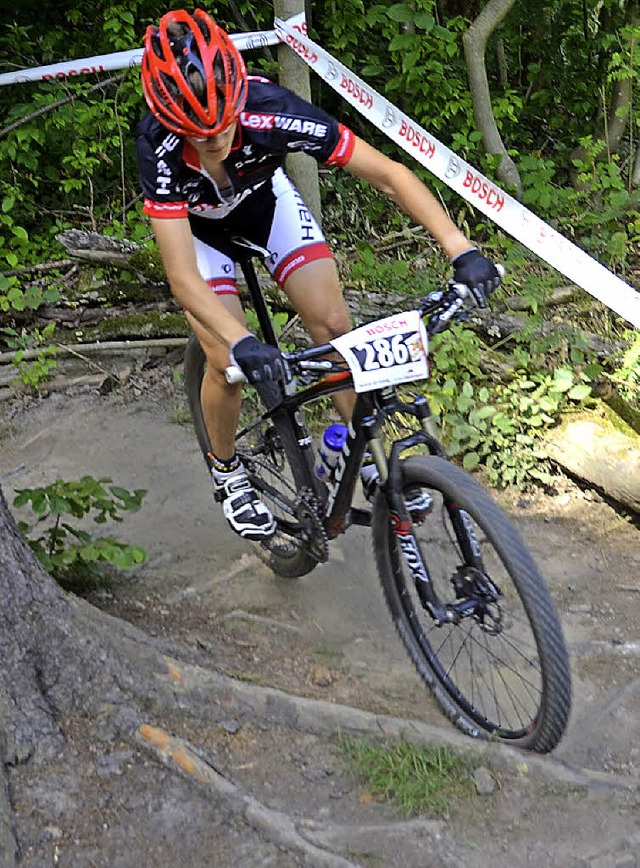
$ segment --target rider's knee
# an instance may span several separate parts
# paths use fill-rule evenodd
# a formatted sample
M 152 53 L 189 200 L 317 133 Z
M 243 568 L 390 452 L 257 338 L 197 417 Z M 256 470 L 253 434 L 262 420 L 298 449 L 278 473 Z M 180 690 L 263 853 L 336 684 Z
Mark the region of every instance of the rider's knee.
M 318 343 L 322 342 L 326 342 L 347 332 L 352 328 L 350 317 L 347 308 L 340 305 L 336 307 L 330 307 L 324 310 L 321 317 L 316 321 L 316 331 L 322 335 L 321 340 L 316 339 Z

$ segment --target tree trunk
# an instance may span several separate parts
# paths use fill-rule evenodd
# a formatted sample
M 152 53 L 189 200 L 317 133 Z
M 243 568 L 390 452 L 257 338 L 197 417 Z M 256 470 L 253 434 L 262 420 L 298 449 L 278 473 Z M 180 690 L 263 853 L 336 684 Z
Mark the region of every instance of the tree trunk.
M 632 186 L 636 187 L 640 186 L 640 146 L 636 146 L 636 152 L 635 161 L 632 174 L 631 180 Z
M 114 632 L 106 617 L 81 600 L 66 594 L 43 569 L 21 537 L 0 488 L 0 725 L 6 746 L 8 763 L 22 761 L 35 753 L 46 754 L 60 746 L 62 739 L 56 720 L 59 715 L 79 709 L 94 711 L 105 703 L 121 704 L 125 698 L 120 686 L 131 681 L 130 664 L 121 661 L 128 643 L 120 635 L 114 643 Z
M 626 130 L 631 113 L 633 102 L 633 91 L 635 79 L 631 77 L 614 81 L 610 104 L 608 112 L 604 114 L 604 129 L 598 131 L 593 143 L 601 145 L 596 155 L 596 159 L 605 160 L 616 152 Z M 638 1 L 634 0 L 628 7 L 628 22 L 631 26 L 629 40 L 625 47 L 632 62 L 636 46 L 635 31 L 640 21 L 638 17 Z M 584 159 L 587 152 L 583 146 L 577 146 L 572 153 L 572 159 Z M 632 183 L 637 184 L 639 179 L 635 179 L 635 170 L 632 174 Z
M 318 170 L 316 162 L 306 154 L 298 153 L 287 156 L 287 172 L 310 210 L 318 222 L 321 223 L 321 212 Z M 278 46 L 279 83 L 291 90 L 304 99 L 309 101 L 311 97 L 309 66 L 285 44 Z M 305 11 L 305 0 L 275 0 L 274 5 L 275 16 L 284 20 Z
M 499 133 L 493 112 L 485 62 L 485 54 L 488 39 L 503 20 L 514 4 L 516 0 L 490 0 L 463 36 L 463 43 L 473 103 L 474 117 L 478 128 L 482 134 L 484 146 L 488 153 L 502 156 L 497 171 L 498 178 L 508 186 L 514 186 L 520 194 L 522 185 L 518 169 L 510 157 Z
M 600 149 L 596 155 L 596 159 L 603 160 L 608 158 L 617 150 L 626 128 L 631 111 L 633 90 L 631 79 L 616 80 L 609 111 L 604 130 L 596 137 L 595 142 L 600 145 Z M 582 145 L 575 148 L 572 152 L 572 159 L 584 160 L 588 152 Z

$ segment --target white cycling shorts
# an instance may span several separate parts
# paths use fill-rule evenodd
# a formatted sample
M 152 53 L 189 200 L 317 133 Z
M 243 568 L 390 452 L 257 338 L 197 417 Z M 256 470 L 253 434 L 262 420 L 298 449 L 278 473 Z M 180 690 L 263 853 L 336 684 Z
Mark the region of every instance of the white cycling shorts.
M 236 279 L 236 265 L 229 253 L 228 236 L 238 234 L 270 251 L 270 256 L 263 262 L 280 287 L 300 267 L 315 260 L 332 257 L 322 231 L 300 195 L 281 168 L 270 179 L 255 190 L 227 216 L 221 219 L 190 217 L 199 271 L 204 279 L 218 295 L 238 294 Z

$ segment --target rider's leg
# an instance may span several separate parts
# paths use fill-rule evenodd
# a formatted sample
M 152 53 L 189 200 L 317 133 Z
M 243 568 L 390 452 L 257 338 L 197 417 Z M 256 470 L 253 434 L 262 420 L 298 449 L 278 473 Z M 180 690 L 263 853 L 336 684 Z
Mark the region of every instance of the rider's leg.
M 218 341 L 187 313 L 187 318 L 198 339 L 207 358 L 207 366 L 201 389 L 201 402 L 204 418 L 214 453 L 221 460 L 231 459 L 235 452 L 235 434 L 239 417 L 242 388 L 241 384 L 227 384 L 224 374 L 225 369 L 229 364 L 229 349 Z M 233 295 L 218 296 L 226 307 L 239 321 L 244 323 L 244 314 L 238 297 Z
M 229 362 L 229 350 L 206 331 L 187 313 L 188 319 L 207 357 L 207 366 L 201 389 L 201 404 L 212 448 L 209 459 L 216 501 L 220 502 L 226 519 L 233 530 L 245 539 L 262 540 L 272 536 L 276 529 L 275 519 L 268 508 L 258 498 L 235 451 L 235 434 L 239 416 L 242 388 L 240 384 L 228 385 L 223 373 Z M 238 297 L 233 295 L 220 296 L 224 304 L 239 320 L 244 322 L 244 317 Z
M 316 344 L 323 344 L 349 331 L 352 327 L 349 312 L 339 284 L 337 269 L 334 259 L 322 258 L 307 263 L 296 269 L 285 281 L 283 289 L 301 318 L 307 332 Z M 354 393 L 350 390 L 336 393 L 333 397 L 333 404 L 346 424 L 350 421 L 355 399 Z

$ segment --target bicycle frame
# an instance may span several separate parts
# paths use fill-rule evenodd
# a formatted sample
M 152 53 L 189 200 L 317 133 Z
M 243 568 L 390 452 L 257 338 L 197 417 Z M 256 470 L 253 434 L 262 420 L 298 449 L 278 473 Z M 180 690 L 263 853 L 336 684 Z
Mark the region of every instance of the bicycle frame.
M 423 444 L 431 454 L 445 456 L 445 452 L 437 439 L 430 431 L 431 413 L 427 399 L 419 397 L 410 404 L 399 400 L 394 387 L 357 394 L 346 442 L 336 465 L 333 484 L 328 488 L 315 474 L 313 444 L 300 409 L 318 399 L 352 387 L 352 375 L 346 371 L 327 376 L 313 384 L 282 393 L 278 389 L 277 402 L 272 387 L 261 391 L 267 407 L 264 418 L 284 418 L 295 434 L 306 487 L 315 493 L 323 507 L 323 526 L 328 538 L 332 540 L 353 524 L 367 527 L 371 525 L 371 510 L 353 507 L 352 502 L 361 464 L 367 448 L 371 451 L 380 476 L 380 485 L 388 501 L 393 521 L 393 528 L 415 582 L 422 602 L 436 620 L 443 623 L 451 617 L 435 595 L 429 573 L 414 535 L 413 524 L 401 495 L 401 454 L 412 447 Z M 238 258 L 265 342 L 278 346 L 270 315 L 253 263 L 255 248 L 242 246 Z M 385 416 L 395 412 L 402 412 L 420 419 L 422 430 L 395 442 L 387 457 L 379 431 Z M 465 552 L 473 548 L 465 528 L 458 527 L 456 534 Z M 327 353 L 327 347 L 309 349 L 305 355 L 310 359 Z

